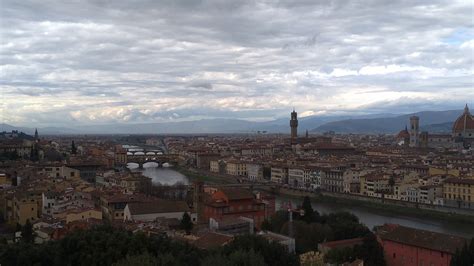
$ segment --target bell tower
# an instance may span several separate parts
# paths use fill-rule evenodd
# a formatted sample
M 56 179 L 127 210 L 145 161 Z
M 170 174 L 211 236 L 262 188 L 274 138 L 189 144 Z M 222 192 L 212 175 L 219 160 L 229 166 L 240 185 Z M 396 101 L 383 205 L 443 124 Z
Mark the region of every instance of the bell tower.
M 290 126 L 291 130 L 291 137 L 292 139 L 296 139 L 298 137 L 297 130 L 298 124 L 297 113 L 293 108 L 293 112 L 291 114 Z
M 418 147 L 419 145 L 419 117 L 417 116 L 411 116 L 410 119 L 410 147 Z

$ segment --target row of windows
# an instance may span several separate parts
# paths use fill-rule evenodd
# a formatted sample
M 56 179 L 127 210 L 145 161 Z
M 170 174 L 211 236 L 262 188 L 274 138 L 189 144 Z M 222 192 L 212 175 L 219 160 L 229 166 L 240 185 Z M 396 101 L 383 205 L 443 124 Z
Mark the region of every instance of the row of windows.
M 457 190 L 455 187 L 451 188 L 452 187 L 447 187 L 447 192 L 456 192 L 461 193 L 461 188 L 457 188 Z M 466 191 L 466 188 L 463 188 L 462 191 L 462 193 L 466 193 L 470 194 L 471 193 L 471 189 L 469 187 Z
M 463 199 L 461 200 L 467 201 L 465 200 L 470 201 L 471 201 L 471 197 L 469 194 L 466 198 L 466 195 L 462 195 L 462 197 L 460 195 L 456 196 L 455 194 L 451 194 L 447 193 L 445 197 L 449 199 L 455 199 L 453 200 L 461 198 Z

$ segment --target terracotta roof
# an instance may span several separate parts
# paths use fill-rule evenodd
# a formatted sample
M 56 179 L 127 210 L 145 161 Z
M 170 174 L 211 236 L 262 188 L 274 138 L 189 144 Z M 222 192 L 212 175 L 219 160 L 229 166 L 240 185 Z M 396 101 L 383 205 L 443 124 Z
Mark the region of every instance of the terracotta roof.
M 463 184 L 474 185 L 474 179 L 462 178 L 449 178 L 445 180 L 445 183 L 452 183 Z
M 209 249 L 219 247 L 224 245 L 231 241 L 233 237 L 228 235 L 211 232 L 207 232 L 209 233 L 206 233 L 198 239 L 193 242 L 194 245 L 199 248 L 204 249 Z
M 467 104 L 466 105 L 463 114 L 457 118 L 453 125 L 453 132 L 456 133 L 461 133 L 465 131 L 463 130 L 474 130 L 474 119 L 470 113 Z
M 401 139 L 410 138 L 410 135 L 406 127 L 405 129 L 400 131 L 397 135 L 397 139 Z
M 458 248 L 462 248 L 467 240 L 461 237 L 454 236 L 435 232 L 411 228 L 393 224 L 386 224 L 376 229 L 376 234 L 383 240 L 387 240 L 417 247 L 454 254 Z
M 352 239 L 347 239 L 335 241 L 326 242 L 319 244 L 322 246 L 333 249 L 334 248 L 339 248 L 348 247 L 361 244 L 363 243 L 364 238 L 354 238 Z
M 179 212 L 186 212 L 190 210 L 188 205 L 183 201 L 176 201 L 161 200 L 157 201 L 141 203 L 128 203 L 128 207 L 132 215 L 136 215 L 156 213 Z
M 253 199 L 254 197 L 253 193 L 249 190 L 240 188 L 221 188 L 220 190 L 226 195 L 229 200 L 236 200 L 249 199 Z

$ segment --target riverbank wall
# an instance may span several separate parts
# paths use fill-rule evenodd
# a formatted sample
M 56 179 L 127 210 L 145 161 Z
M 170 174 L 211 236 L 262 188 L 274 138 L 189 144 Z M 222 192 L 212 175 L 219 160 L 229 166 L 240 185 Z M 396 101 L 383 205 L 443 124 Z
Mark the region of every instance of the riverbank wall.
M 466 209 L 456 208 L 438 205 L 411 202 L 388 199 L 369 197 L 361 195 L 357 195 L 342 193 L 333 193 L 321 191 L 320 194 L 325 197 L 330 197 L 334 198 L 343 199 L 347 201 L 361 201 L 370 203 L 374 203 L 388 205 L 398 207 L 417 209 L 440 212 L 450 214 L 455 214 L 469 216 L 474 216 L 474 211 Z
M 315 193 L 285 188 L 281 188 L 277 191 L 273 191 L 275 195 L 301 199 L 305 196 L 309 196 L 314 201 L 326 203 L 332 203 L 344 205 L 350 208 L 351 206 L 364 208 L 382 213 L 413 216 L 413 217 L 439 219 L 456 223 L 467 224 L 465 223 L 474 224 L 474 212 L 469 210 L 423 204 L 419 204 L 408 202 L 397 201 L 377 198 L 341 193 L 321 192 Z M 258 189 L 268 192 L 272 192 L 271 189 L 260 188 Z

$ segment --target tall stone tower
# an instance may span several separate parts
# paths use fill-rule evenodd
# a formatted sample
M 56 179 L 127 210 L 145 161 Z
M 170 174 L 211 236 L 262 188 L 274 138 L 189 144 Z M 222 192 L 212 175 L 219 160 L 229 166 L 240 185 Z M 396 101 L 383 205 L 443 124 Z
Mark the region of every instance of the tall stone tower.
M 410 119 L 410 147 L 418 147 L 419 145 L 419 117 L 417 116 L 411 116 Z
M 297 113 L 293 108 L 293 112 L 291 114 L 290 126 L 291 128 L 291 138 L 293 139 L 297 138 L 298 134 L 297 133 L 298 121 L 297 117 Z

